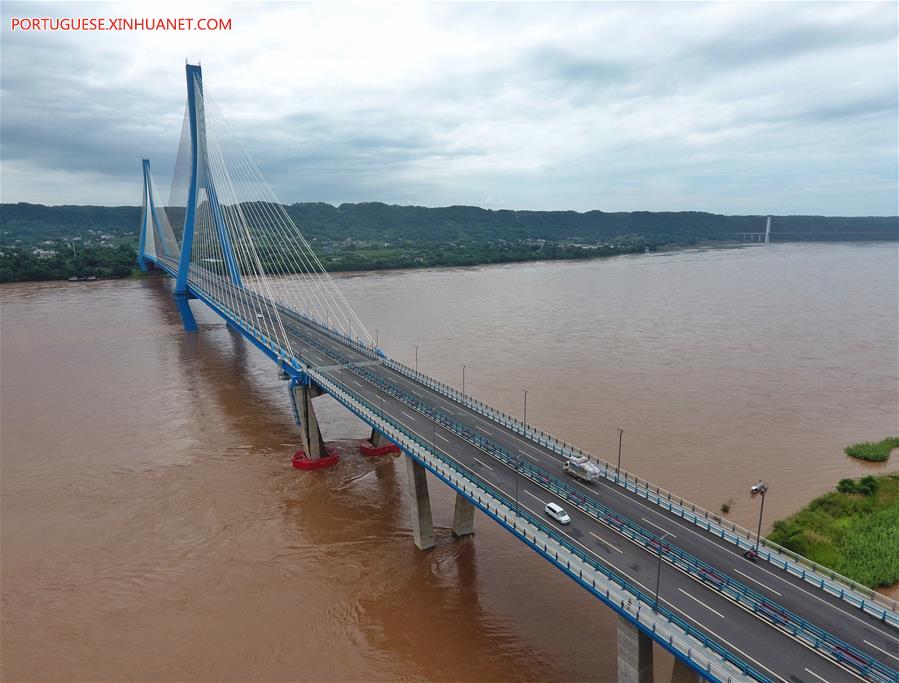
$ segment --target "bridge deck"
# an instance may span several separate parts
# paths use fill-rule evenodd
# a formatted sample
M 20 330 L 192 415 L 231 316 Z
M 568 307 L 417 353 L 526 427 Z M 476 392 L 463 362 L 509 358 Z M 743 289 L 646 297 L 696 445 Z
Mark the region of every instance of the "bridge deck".
M 605 505 L 641 525 L 669 534 L 669 541 L 736 580 L 749 583 L 776 602 L 877 659 L 899 658 L 899 632 L 862 612 L 852 613 L 846 604 L 771 565 L 748 563 L 736 548 L 604 479 L 588 486 L 572 479 L 587 497 L 596 497 Z M 352 368 L 335 367 L 334 360 L 306 340 L 309 336 L 399 386 L 433 406 L 453 414 L 456 420 L 476 433 L 515 452 L 556 476 L 563 476 L 561 456 L 384 365 L 370 365 L 370 359 L 302 321 L 298 316 L 283 320 L 295 352 L 337 382 L 364 397 L 427 442 L 436 437 L 435 446 L 510 497 L 515 497 L 515 470 L 496 459 L 433 421 L 359 376 Z M 773 677 L 791 681 L 821 678 L 833 682 L 845 680 L 849 673 L 758 618 L 709 587 L 666 564 L 659 598 L 708 634 Z M 647 593 L 654 593 L 658 558 L 641 547 L 531 481 L 519 476 L 519 504 L 536 516 L 543 516 L 543 505 L 552 501 L 562 505 L 572 518 L 572 523 L 564 527 L 546 519 L 556 530 L 617 572 L 642 586 Z
M 282 318 L 295 358 L 376 407 L 497 490 L 512 499 L 516 494 L 522 510 L 540 519 L 573 544 L 650 595 L 655 591 L 658 555 L 557 496 L 552 490 L 516 473 L 515 469 L 424 414 L 435 407 L 480 439 L 499 446 L 579 490 L 585 499 L 594 500 L 654 534 L 668 533 L 666 541 L 710 566 L 716 575 L 729 577 L 849 644 L 893 670 L 899 662 L 899 631 L 771 564 L 746 562 L 736 547 L 603 478 L 589 485 L 562 474 L 562 456 L 418 381 L 370 358 L 339 338 L 326 333 L 301 316 L 281 307 Z M 793 683 L 824 681 L 832 683 L 858 678 L 852 671 L 824 657 L 789 633 L 790 626 L 780 629 L 725 596 L 714 587 L 665 562 L 662 569 L 660 601 L 703 633 L 775 680 Z M 573 522 L 560 527 L 542 512 L 545 504 L 554 501 L 567 510 Z M 373 380 L 391 385 L 416 398 L 419 410 L 382 389 Z M 243 290 L 241 295 L 259 300 L 260 295 Z M 196 273 L 193 280 L 202 288 L 203 274 Z M 173 271 L 174 262 L 160 264 Z

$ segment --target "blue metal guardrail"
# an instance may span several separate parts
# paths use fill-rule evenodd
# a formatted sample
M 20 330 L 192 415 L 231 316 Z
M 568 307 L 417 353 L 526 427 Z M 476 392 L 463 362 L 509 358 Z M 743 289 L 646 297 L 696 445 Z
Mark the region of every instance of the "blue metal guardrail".
M 728 528 L 720 517 L 649 482 L 616 467 L 542 431 L 524 424 L 520 420 L 388 358 L 384 365 L 412 380 L 427 386 L 445 397 L 460 403 L 524 437 L 565 458 L 575 455 L 588 457 L 601 467 L 605 478 L 622 487 L 741 549 L 755 548 L 754 532 L 744 529 L 732 522 Z M 878 618 L 883 622 L 899 628 L 899 614 L 894 601 L 788 549 L 761 537 L 758 556 L 788 573 Z
M 458 422 L 443 411 L 428 404 L 383 378 L 296 329 L 291 331 L 307 343 L 364 379 L 505 464 L 516 468 L 520 474 L 566 500 L 610 528 L 655 554 L 661 554 L 666 561 L 785 632 L 839 663 L 846 665 L 867 679 L 881 683 L 899 683 L 899 673 L 836 637 L 779 605 L 675 546 L 661 541 L 657 536 L 591 498 L 583 495 L 569 484 L 560 480 Z
M 847 665 L 859 673 L 878 683 L 899 683 L 899 673 L 777 604 L 676 547 L 660 541 L 658 537 L 591 498 L 585 497 L 568 484 L 550 475 L 544 470 L 530 464 L 448 416 L 445 412 L 422 401 L 380 376 L 355 364 L 352 360 L 332 350 L 311 337 L 293 328 L 294 334 L 376 386 L 507 465 L 512 465 L 524 476 L 575 505 L 605 525 L 654 553 L 660 553 L 668 562 L 789 634 L 840 663 Z M 372 350 L 360 342 L 319 324 L 278 305 L 279 309 L 290 317 L 315 327 L 368 357 L 373 356 Z M 259 300 L 266 298 L 241 287 L 242 293 Z M 271 341 L 257 332 L 255 336 L 262 336 L 262 342 L 272 347 Z M 227 315 L 217 310 L 227 320 Z
M 622 474 L 608 463 L 584 453 L 581 449 L 557 439 L 551 435 L 524 424 L 517 419 L 380 354 L 360 342 L 344 335 L 334 328 L 328 328 L 306 317 L 281 307 L 286 315 L 340 341 L 358 353 L 374 360 L 380 360 L 389 368 L 428 387 L 446 397 L 470 408 L 563 457 L 587 455 L 601 466 L 604 477 L 656 505 L 741 549 L 755 548 L 754 533 L 740 528 L 733 522 L 729 531 L 716 515 L 680 498 L 676 502 L 671 493 L 645 480 L 641 485 L 639 478 L 626 472 Z M 899 628 L 899 614 L 894 610 L 895 602 L 795 553 L 762 538 L 759 545 L 759 557 L 804 581 L 878 618 L 883 622 Z
M 763 683 L 774 683 L 770 678 L 738 657 L 662 605 L 656 604 L 655 598 L 642 592 L 639 588 L 588 555 L 538 518 L 520 510 L 518 505 L 462 464 L 443 454 L 431 444 L 423 440 L 399 422 L 382 411 L 352 389 L 332 380 L 335 386 L 365 407 L 380 420 L 429 453 L 448 467 L 475 485 L 508 509 L 524 519 L 541 533 L 551 539 L 593 570 L 602 574 L 644 603 L 653 606 L 653 610 L 745 674 Z M 370 419 L 339 395 L 329 392 L 334 398 L 361 419 L 377 429 L 384 425 L 373 424 Z M 564 566 L 556 553 L 555 559 L 558 566 L 571 570 L 570 562 Z M 315 364 L 301 357 L 302 362 L 309 368 L 315 368 Z M 548 556 L 548 549 L 544 543 L 543 553 Z M 505 516 L 503 520 L 508 527 L 508 520 Z M 404 448 L 407 453 L 414 456 L 408 449 Z M 700 666 L 699 671 L 708 671 Z M 592 586 L 596 588 L 594 579 Z

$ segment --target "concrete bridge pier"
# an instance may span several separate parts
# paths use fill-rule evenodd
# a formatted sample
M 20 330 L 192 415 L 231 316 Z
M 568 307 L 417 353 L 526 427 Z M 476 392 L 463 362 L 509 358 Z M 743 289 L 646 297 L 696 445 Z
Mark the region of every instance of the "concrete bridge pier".
M 388 446 L 393 444 L 383 433 L 376 429 L 372 427 L 371 434 L 369 440 L 373 447 L 378 448 Z
M 653 648 L 651 639 L 630 622 L 619 616 L 618 625 L 618 683 L 653 683 Z
M 312 402 L 313 398 L 321 395 L 322 391 L 312 382 L 292 381 L 290 385 L 290 392 L 295 421 L 300 428 L 302 448 L 294 455 L 293 466 L 298 469 L 316 469 L 333 465 L 338 461 L 339 455 L 327 453 Z
M 458 537 L 473 534 L 474 513 L 475 509 L 474 504 L 458 492 L 456 492 L 454 511 L 453 528 L 453 534 Z
M 431 509 L 425 468 L 410 456 L 406 455 L 406 462 L 408 493 L 412 522 L 413 538 L 416 546 L 422 550 L 430 549 L 436 545 L 432 519 Z

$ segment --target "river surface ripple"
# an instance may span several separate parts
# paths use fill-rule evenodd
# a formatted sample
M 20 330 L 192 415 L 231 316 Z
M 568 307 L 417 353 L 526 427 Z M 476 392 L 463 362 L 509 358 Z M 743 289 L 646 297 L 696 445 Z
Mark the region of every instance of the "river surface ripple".
M 427 553 L 416 551 L 410 537 L 402 467 L 392 457 L 371 463 L 353 454 L 353 439 L 366 436 L 367 428 L 327 397 L 317 401 L 323 432 L 346 453 L 337 468 L 309 475 L 292 469 L 289 460 L 297 441 L 286 390 L 269 361 L 234 335 L 202 305 L 196 305 L 200 334 L 183 334 L 166 278 L 121 281 L 4 285 L 0 290 L 2 337 L 2 642 L 0 675 L 4 681 L 415 680 L 615 680 L 615 622 L 612 613 L 487 519 L 477 516 L 475 537 L 452 540 L 450 490 L 430 481 L 439 546 Z M 732 520 L 752 527 L 759 511 L 746 490 L 758 477 L 770 480 L 765 527 L 845 478 L 899 469 L 896 455 L 885 465 L 867 465 L 844 457 L 843 446 L 897 431 L 897 245 L 875 244 L 803 244 L 630 256 L 594 261 L 358 274 L 337 277 L 341 288 L 389 354 L 411 364 L 417 343 L 421 370 L 457 386 L 465 363 L 467 392 L 512 413 L 521 414 L 522 387 L 528 389 L 528 421 L 600 456 L 617 457 L 617 427 L 624 429 L 623 466 L 714 511 L 730 499 Z M 670 660 L 659 656 L 658 681 L 670 670 Z

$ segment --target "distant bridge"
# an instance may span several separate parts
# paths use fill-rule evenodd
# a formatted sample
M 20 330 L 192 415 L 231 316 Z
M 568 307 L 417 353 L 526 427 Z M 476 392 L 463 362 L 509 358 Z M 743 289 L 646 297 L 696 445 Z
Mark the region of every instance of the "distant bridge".
M 174 277 L 174 298 L 188 332 L 198 330 L 188 300 L 200 300 L 274 362 L 285 380 L 303 444 L 293 462 L 299 469 L 316 469 L 336 462 L 321 437 L 311 398 L 325 392 L 373 428 L 367 454 L 400 450 L 405 463 L 415 545 L 424 550 L 435 545 L 426 471 L 456 491 L 453 531 L 458 536 L 472 533 L 476 508 L 553 565 L 618 615 L 619 681 L 652 681 L 652 641 L 676 656 L 673 680 L 819 682 L 865 681 L 899 683 L 899 618 L 896 603 L 779 547 L 651 483 L 641 479 L 388 357 L 376 344 L 247 155 L 242 150 L 204 90 L 200 66 L 187 65 L 187 111 L 169 202 L 160 207 L 148 160 L 143 161 L 144 193 L 138 262 L 143 269 L 155 267 Z M 590 458 L 596 479 L 589 483 L 563 474 L 563 464 L 573 456 Z M 543 511 L 550 502 L 566 508 L 571 524 L 561 524 Z M 758 562 L 749 561 L 743 552 L 757 548 Z
M 766 244 L 770 243 L 771 239 L 771 217 L 769 216 L 766 223 L 766 228 L 764 232 L 748 232 L 734 233 L 734 237 L 745 241 L 756 242 L 760 242 Z

